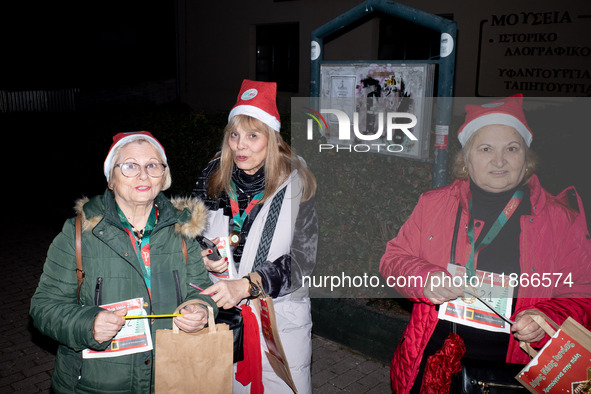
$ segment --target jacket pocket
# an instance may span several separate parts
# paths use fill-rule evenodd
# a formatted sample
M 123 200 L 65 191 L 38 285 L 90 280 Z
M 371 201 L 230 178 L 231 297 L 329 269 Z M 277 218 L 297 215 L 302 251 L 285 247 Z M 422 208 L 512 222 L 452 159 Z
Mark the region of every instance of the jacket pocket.
M 179 275 L 178 270 L 173 270 L 173 274 L 175 285 L 177 300 L 177 305 L 180 305 L 183 301 L 182 293 L 180 285 L 180 279 Z
M 73 392 L 80 393 L 102 393 L 117 394 L 147 392 L 138 386 L 138 376 L 134 375 L 134 355 L 129 355 L 110 358 L 82 359 L 82 366 L 79 378 Z
M 52 375 L 52 385 L 54 392 L 59 393 L 63 392 L 64 393 L 73 392 L 75 387 L 80 379 L 82 367 L 82 358 L 80 352 L 76 352 L 69 348 L 61 344 L 58 348 L 55 363 L 54 371 Z

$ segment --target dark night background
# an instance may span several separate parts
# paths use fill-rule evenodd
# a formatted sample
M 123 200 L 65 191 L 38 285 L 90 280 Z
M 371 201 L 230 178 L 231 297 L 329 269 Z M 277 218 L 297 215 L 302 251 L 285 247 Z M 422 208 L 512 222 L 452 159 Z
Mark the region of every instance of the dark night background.
M 0 8 L 0 39 L 2 54 L 0 85 L 4 89 L 46 89 L 68 87 L 92 89 L 131 84 L 148 80 L 174 78 L 176 73 L 175 18 L 174 1 L 131 1 L 78 2 L 20 1 L 3 2 Z
M 0 114 L 0 130 L 7 139 L 2 143 L 9 153 L 3 197 L 9 218 L 14 215 L 22 219 L 31 216 L 36 220 L 53 221 L 60 227 L 65 218 L 71 215 L 74 200 L 80 196 L 101 193 L 105 187 L 102 164 L 113 134 L 122 131 L 131 131 L 146 128 L 139 119 L 125 119 L 127 114 L 149 111 L 148 103 L 127 100 L 126 92 L 141 84 L 155 81 L 174 80 L 176 76 L 175 1 L 127 1 L 78 2 L 18 1 L 2 2 L 0 8 L 0 90 L 17 91 L 28 90 L 79 89 L 75 112 Z

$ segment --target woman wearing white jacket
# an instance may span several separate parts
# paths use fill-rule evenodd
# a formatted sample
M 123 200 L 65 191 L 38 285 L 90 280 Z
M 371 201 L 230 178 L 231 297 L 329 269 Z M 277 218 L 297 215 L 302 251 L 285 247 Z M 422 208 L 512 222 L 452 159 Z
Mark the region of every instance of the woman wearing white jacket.
M 221 151 L 208 165 L 199 178 L 192 195 L 202 198 L 209 210 L 208 225 L 204 235 L 218 244 L 223 236 L 229 241 L 231 258 L 214 261 L 208 258 L 209 250 L 203 252 L 205 264 L 216 283 L 202 292 L 210 294 L 219 307 L 227 309 L 264 294 L 270 295 L 273 300 L 279 334 L 292 377 L 299 393 L 312 392 L 310 374 L 311 352 L 311 327 L 310 302 L 307 289 L 302 287 L 302 275 L 310 275 L 315 263 L 318 229 L 314 197 L 317 181 L 301 159 L 293 155 L 290 148 L 281 137 L 279 116 L 276 105 L 276 83 L 244 80 L 236 104 L 230 112 Z M 261 392 L 263 386 L 267 393 L 288 393 L 292 391 L 286 383 L 275 374 L 266 357 L 267 346 L 262 335 L 260 318 L 256 312 L 259 328 L 261 356 L 245 355 L 244 365 L 238 365 L 238 374 L 234 384 L 234 392 Z M 261 244 L 270 244 L 266 258 L 261 258 Z M 266 222 L 277 220 L 274 227 Z

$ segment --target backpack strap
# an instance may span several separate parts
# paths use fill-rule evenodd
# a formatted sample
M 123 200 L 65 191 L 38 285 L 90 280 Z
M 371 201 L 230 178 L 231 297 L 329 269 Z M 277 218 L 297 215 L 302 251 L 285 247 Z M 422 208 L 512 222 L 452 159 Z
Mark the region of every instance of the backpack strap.
M 82 254 L 81 247 L 82 249 L 81 222 L 81 214 L 78 214 L 75 221 L 75 252 L 77 268 L 76 269 L 76 274 L 78 283 L 77 296 L 77 303 L 79 303 L 80 291 L 81 286 L 83 282 L 85 275 L 82 265 Z
M 462 210 L 461 201 L 458 205 L 458 206 L 454 228 L 450 255 L 450 263 L 452 264 L 456 264 L 455 261 L 456 248 L 457 240 L 462 212 Z
M 182 236 L 181 235 L 182 245 L 182 249 L 183 255 L 185 259 L 186 263 L 188 260 L 188 254 L 186 242 L 184 237 Z

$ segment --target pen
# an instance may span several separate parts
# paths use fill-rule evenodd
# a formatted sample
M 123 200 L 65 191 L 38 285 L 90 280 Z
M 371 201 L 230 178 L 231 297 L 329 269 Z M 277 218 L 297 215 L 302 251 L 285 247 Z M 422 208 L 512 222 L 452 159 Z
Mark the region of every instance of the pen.
M 477 295 L 472 292 L 468 291 L 465 292 L 476 298 L 480 301 L 487 307 L 500 317 L 502 319 L 511 325 L 515 324 L 515 321 L 511 320 L 504 315 L 500 312 L 495 309 L 492 305 Z
M 189 283 L 189 285 L 201 291 L 203 291 L 205 290 L 201 288 L 192 283 Z M 208 294 L 211 296 L 214 294 Z
M 204 289 L 203 289 L 200 287 L 199 287 L 192 283 L 189 283 L 189 285 L 201 291 L 204 291 Z
M 127 319 L 132 319 L 151 318 L 158 318 L 173 317 L 182 316 L 182 314 L 163 314 L 159 315 L 141 315 L 129 316 L 125 316 L 122 318 Z

